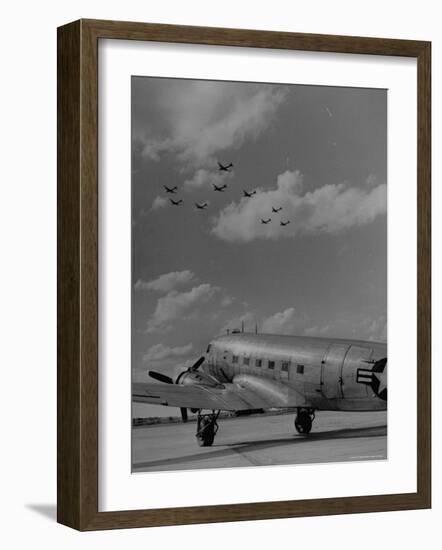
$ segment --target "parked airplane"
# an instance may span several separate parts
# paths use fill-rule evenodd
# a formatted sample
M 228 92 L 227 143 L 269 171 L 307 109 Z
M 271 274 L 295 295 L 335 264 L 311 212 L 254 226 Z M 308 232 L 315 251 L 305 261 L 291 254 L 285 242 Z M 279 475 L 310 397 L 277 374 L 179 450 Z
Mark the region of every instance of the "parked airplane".
M 201 210 L 205 209 L 208 205 L 208 203 L 206 202 L 202 203 L 195 203 L 195 207 L 198 209 L 202 209 Z
M 250 198 L 254 195 L 256 194 L 256 190 L 249 192 L 247 190 L 243 190 L 243 194 L 245 198 L 246 197 Z
M 230 172 L 230 168 L 234 167 L 233 166 L 233 163 L 231 163 L 227 165 L 223 165 L 219 162 L 218 161 L 219 171 L 223 171 Z
M 177 190 L 177 186 L 175 186 L 172 188 L 170 188 L 165 185 L 163 185 L 163 186 L 167 193 L 175 194 Z
M 282 209 L 282 207 L 277 208 L 273 207 L 272 206 L 272 211 L 273 213 L 277 213 L 281 211 Z
M 176 407 L 180 407 L 183 421 L 187 421 L 187 408 L 197 414 L 196 440 L 200 446 L 211 446 L 218 429 L 217 419 L 221 410 L 234 411 L 276 408 L 296 408 L 295 427 L 299 433 L 306 434 L 310 432 L 316 411 L 324 410 L 343 411 L 368 411 L 385 410 L 387 406 L 387 344 L 352 340 L 246 333 L 235 330 L 230 334 L 218 337 L 211 341 L 204 355 L 198 359 L 194 365 L 179 374 L 175 380 L 161 373 L 149 370 L 149 375 L 164 384 L 133 383 L 133 401 Z
M 283 222 L 285 221 L 280 221 L 280 225 L 282 226 L 286 226 L 286 225 L 290 224 L 290 220 L 286 220 L 288 221 Z
M 177 200 L 179 201 L 174 201 L 173 199 L 169 199 L 172 205 L 178 206 L 179 205 L 183 203 L 183 200 L 181 199 Z
M 214 191 L 223 192 L 227 187 L 226 183 L 221 186 L 217 186 L 216 184 L 212 184 L 214 189 Z
M 266 219 L 268 220 L 261 219 L 261 223 L 264 224 L 268 224 L 271 220 L 271 218 Z

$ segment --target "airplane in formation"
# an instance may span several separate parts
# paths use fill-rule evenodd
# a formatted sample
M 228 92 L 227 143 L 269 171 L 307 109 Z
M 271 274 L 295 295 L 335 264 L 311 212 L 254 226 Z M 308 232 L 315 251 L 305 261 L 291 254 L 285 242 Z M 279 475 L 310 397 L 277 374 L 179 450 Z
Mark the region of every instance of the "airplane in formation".
M 133 401 L 180 408 L 183 422 L 188 420 L 188 410 L 197 414 L 196 439 L 199 446 L 211 446 L 219 427 L 217 421 L 220 411 L 246 411 L 275 408 L 296 408 L 294 427 L 299 434 L 308 434 L 311 430 L 316 411 L 378 411 L 387 409 L 387 344 L 368 341 L 249 333 L 237 330 L 212 340 L 205 353 L 190 367 L 182 372 L 174 379 L 159 372 L 149 370 L 149 376 L 162 383 L 133 383 Z
M 223 192 L 227 187 L 226 183 L 220 186 L 215 185 L 217 184 L 212 184 L 214 189 L 214 191 Z
M 266 219 L 268 220 L 261 219 L 261 223 L 264 224 L 268 224 L 271 220 L 271 218 Z
M 229 169 L 233 168 L 233 163 L 230 162 L 228 165 L 224 165 L 218 161 L 219 172 L 220 171 L 230 172 L 231 170 Z
M 249 198 L 254 197 L 252 196 L 256 194 L 256 190 L 250 192 L 246 190 L 243 190 L 243 196 Z
M 286 226 L 286 225 L 290 224 L 290 220 L 286 220 L 288 221 L 280 221 L 280 225 L 282 226 Z
M 163 185 L 163 186 L 167 193 L 174 194 L 175 194 L 177 190 L 177 186 L 175 186 L 171 188 L 170 188 L 165 185 Z
M 282 209 L 282 207 L 277 208 L 273 207 L 272 206 L 272 211 L 273 213 L 277 213 L 281 211 Z
M 182 204 L 184 202 L 182 201 L 184 200 L 180 199 L 176 201 L 172 199 L 169 199 L 172 205 L 173 205 L 177 206 Z
M 195 203 L 195 207 L 198 209 L 203 210 L 208 206 L 208 203 L 206 202 L 202 203 Z

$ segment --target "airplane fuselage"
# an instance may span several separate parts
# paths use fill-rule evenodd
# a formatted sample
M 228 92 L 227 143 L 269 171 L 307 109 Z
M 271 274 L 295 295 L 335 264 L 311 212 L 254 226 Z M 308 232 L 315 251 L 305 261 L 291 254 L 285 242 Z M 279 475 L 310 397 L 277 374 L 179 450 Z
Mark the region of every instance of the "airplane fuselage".
M 227 383 L 246 384 L 268 393 L 270 402 L 277 403 L 281 406 L 299 406 L 301 396 L 305 399 L 302 406 L 322 410 L 337 410 L 358 411 L 385 410 L 387 406 L 386 378 L 387 374 L 387 345 L 383 343 L 351 340 L 232 332 L 234 333 L 213 339 L 207 349 L 206 358 L 200 370 L 215 378 L 221 383 Z

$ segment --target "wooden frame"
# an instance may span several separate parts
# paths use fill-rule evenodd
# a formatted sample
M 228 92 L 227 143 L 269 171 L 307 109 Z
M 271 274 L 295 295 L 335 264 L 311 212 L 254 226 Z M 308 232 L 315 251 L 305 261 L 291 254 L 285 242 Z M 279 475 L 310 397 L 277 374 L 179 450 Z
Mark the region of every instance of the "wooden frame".
M 58 28 L 58 460 L 58 522 L 80 530 L 89 530 L 232 521 L 427 508 L 431 506 L 431 383 L 430 376 L 431 312 L 430 248 L 431 118 L 431 46 L 430 42 L 213 28 L 91 20 L 80 20 Z M 98 273 L 97 214 L 98 210 L 97 173 L 98 141 L 97 113 L 98 107 L 98 40 L 102 38 L 218 45 L 412 57 L 417 58 L 418 74 L 418 356 L 417 405 L 419 421 L 417 435 L 417 493 L 225 505 L 109 512 L 98 512 Z

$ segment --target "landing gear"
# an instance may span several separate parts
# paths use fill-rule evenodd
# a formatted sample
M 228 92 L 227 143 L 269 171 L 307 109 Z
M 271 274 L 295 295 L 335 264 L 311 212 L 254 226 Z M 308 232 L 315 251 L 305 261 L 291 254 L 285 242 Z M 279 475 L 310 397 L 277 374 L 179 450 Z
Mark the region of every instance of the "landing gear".
M 297 414 L 294 421 L 295 427 L 298 433 L 303 434 L 308 434 L 311 430 L 313 421 L 315 417 L 314 409 L 308 408 L 297 408 Z
M 215 436 L 219 428 L 217 421 L 220 411 L 212 411 L 212 413 L 206 414 L 202 414 L 199 410 L 197 420 L 197 429 L 196 436 L 197 442 L 200 447 L 205 447 L 212 446 Z

